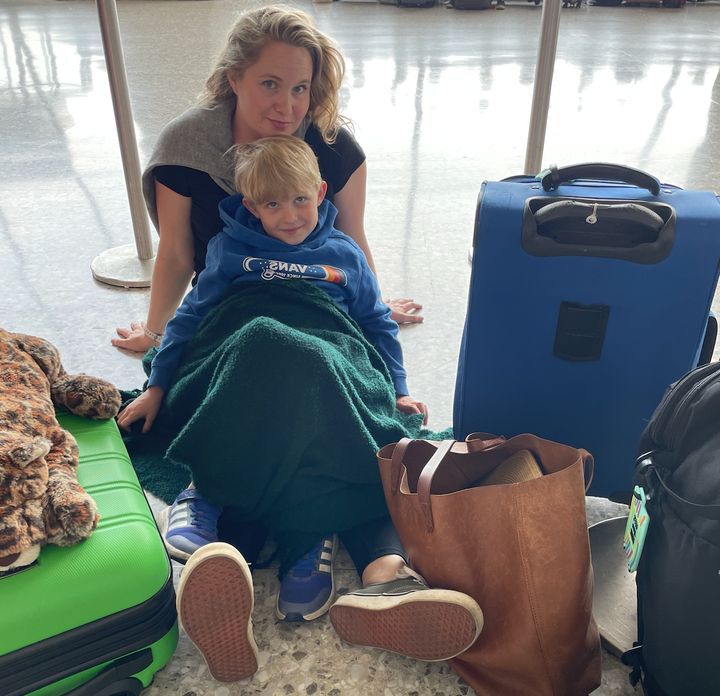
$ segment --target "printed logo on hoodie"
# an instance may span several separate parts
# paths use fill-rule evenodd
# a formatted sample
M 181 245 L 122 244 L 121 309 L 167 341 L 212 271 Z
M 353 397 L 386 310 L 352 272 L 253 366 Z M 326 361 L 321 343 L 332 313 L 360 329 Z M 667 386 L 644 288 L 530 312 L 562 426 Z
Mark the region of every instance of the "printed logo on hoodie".
M 265 280 L 270 280 L 274 278 L 289 279 L 304 279 L 326 281 L 343 286 L 347 286 L 347 276 L 343 270 L 329 265 L 309 265 L 276 260 L 252 257 L 245 257 L 243 261 L 243 269 L 247 272 L 260 272 L 261 278 Z

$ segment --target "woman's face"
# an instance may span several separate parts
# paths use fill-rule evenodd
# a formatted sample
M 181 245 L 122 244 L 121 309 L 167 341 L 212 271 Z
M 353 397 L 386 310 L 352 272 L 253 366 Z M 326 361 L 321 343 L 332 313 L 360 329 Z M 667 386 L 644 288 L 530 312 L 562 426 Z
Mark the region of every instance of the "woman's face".
M 233 127 L 233 134 L 235 143 L 246 143 L 265 137 L 282 134 L 291 135 L 297 130 L 308 111 L 310 103 L 310 90 L 313 68 L 311 55 L 307 49 L 279 42 L 271 42 L 263 48 L 256 63 L 247 68 L 241 77 L 227 76 L 237 101 Z

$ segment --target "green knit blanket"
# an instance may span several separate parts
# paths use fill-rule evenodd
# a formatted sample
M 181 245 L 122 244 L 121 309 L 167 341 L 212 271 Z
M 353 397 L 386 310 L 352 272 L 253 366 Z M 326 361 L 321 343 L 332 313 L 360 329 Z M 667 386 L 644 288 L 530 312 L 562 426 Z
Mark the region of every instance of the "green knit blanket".
M 396 408 L 393 386 L 384 362 L 356 325 L 323 291 L 304 281 L 248 284 L 231 292 L 204 320 L 187 348 L 180 369 L 150 433 L 125 438 L 143 487 L 169 502 L 192 479 L 206 498 L 217 505 L 233 508 L 236 518 L 262 521 L 277 537 L 284 566 L 307 550 L 318 538 L 330 532 L 340 532 L 387 514 L 375 454 L 380 447 L 404 437 L 451 438 L 450 432 L 432 433 L 421 429 L 422 416 L 401 414 Z

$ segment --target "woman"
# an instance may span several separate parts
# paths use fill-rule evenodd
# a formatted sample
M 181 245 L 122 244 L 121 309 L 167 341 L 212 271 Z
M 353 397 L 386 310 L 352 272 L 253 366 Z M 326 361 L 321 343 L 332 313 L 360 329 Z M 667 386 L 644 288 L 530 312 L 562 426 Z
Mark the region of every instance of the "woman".
M 160 236 L 153 274 L 147 321 L 116 330 L 120 337 L 111 341 L 116 347 L 143 352 L 158 344 L 166 324 L 179 305 L 193 276 L 203 268 L 207 241 L 222 228 L 216 206 L 227 194 L 234 194 L 230 147 L 266 136 L 292 133 L 304 138 L 318 156 L 322 177 L 328 184 L 328 197 L 339 210 L 336 226 L 354 239 L 365 253 L 371 268 L 376 269 L 364 230 L 366 166 L 363 150 L 344 126 L 346 120 L 338 113 L 338 94 L 344 74 L 344 59 L 332 41 L 313 26 L 310 19 L 302 12 L 269 7 L 245 14 L 234 28 L 197 104 L 165 127 L 143 176 L 143 187 L 148 210 Z M 397 323 L 421 322 L 420 305 L 407 299 L 388 301 Z M 280 17 L 294 17 L 295 25 L 283 26 Z
M 303 137 L 316 154 L 329 195 L 338 209 L 337 226 L 356 240 L 374 269 L 363 227 L 366 170 L 364 154 L 338 115 L 338 91 L 344 75 L 344 60 L 330 39 L 316 29 L 307 14 L 290 8 L 266 7 L 244 13 L 234 25 L 198 106 L 187 111 L 164 128 L 143 179 L 147 205 L 160 234 L 147 324 L 119 330 L 113 345 L 139 351 L 159 343 L 166 324 L 178 306 L 193 275 L 204 268 L 207 241 L 222 228 L 216 206 L 227 195 L 234 192 L 232 146 L 272 135 L 293 134 Z M 472 599 L 457 592 L 431 589 L 407 566 L 404 551 L 388 516 L 352 531 L 350 542 L 343 537 L 362 577 L 363 589 L 343 597 L 332 607 L 333 622 L 341 636 L 350 642 L 376 646 L 415 656 L 418 632 L 431 636 L 431 659 L 446 659 L 471 646 L 482 628 L 482 611 Z M 229 545 L 213 543 L 218 511 L 200 505 L 191 487 L 179 495 L 168 514 L 173 545 L 189 540 L 188 552 L 193 553 L 178 590 L 180 619 L 217 678 L 231 681 L 251 675 L 257 667 L 250 623 L 251 579 L 243 558 Z M 335 539 L 324 539 L 284 577 L 277 607 L 292 606 L 291 619 L 311 619 L 325 612 L 334 598 L 331 567 Z M 420 321 L 419 306 L 408 300 L 395 304 L 396 318 L 402 321 Z M 229 627 L 229 633 L 215 630 L 218 621 Z M 440 623 L 454 629 L 442 633 L 435 630 Z

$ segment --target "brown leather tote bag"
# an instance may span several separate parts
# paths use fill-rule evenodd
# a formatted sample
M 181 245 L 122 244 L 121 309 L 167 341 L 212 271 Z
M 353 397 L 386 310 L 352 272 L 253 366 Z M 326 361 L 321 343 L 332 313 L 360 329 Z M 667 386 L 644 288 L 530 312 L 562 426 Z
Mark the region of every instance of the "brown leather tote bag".
M 378 458 L 387 504 L 412 566 L 425 577 L 431 587 L 457 590 L 474 597 L 484 612 L 484 628 L 474 646 L 449 662 L 479 696 L 585 696 L 601 684 L 600 638 L 592 614 L 593 579 L 585 510 L 585 491 L 592 478 L 593 461 L 588 452 L 526 434 L 506 440 L 485 434 L 474 434 L 464 443 L 404 439 L 379 450 Z M 510 456 L 527 449 L 539 463 L 543 476 L 517 483 L 482 485 L 482 481 Z

